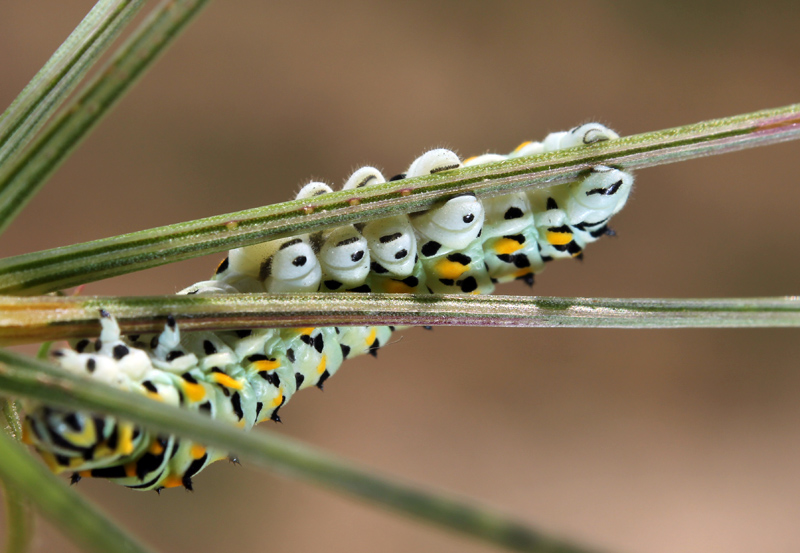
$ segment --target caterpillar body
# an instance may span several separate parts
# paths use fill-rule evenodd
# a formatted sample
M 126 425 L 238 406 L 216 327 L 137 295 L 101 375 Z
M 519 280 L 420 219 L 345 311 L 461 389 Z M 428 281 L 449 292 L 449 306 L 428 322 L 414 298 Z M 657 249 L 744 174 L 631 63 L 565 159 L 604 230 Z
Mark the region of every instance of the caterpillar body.
M 520 279 L 530 284 L 550 259 L 580 257 L 586 245 L 609 233 L 608 220 L 625 205 L 633 184 L 633 175 L 616 167 L 596 166 L 578 181 L 539 190 L 523 191 L 481 200 L 470 194 L 458 195 L 424 213 L 397 216 L 230 250 L 211 278 L 183 289 L 180 294 L 220 294 L 250 292 L 285 293 L 289 292 L 492 293 L 495 284 Z M 279 411 L 298 389 L 323 386 L 345 359 L 366 353 L 375 354 L 396 329 L 390 326 L 265 329 L 181 334 L 175 318 L 169 317 L 160 335 L 122 336 L 113 315 L 101 310 L 102 331 L 97 341 L 81 340 L 52 354 L 65 370 L 158 400 L 209 414 L 246 430 L 264 420 L 280 421 Z M 169 435 L 155 434 L 114 417 L 63 410 L 31 402 L 27 403 L 23 439 L 34 445 L 54 472 L 70 471 L 74 482 L 83 477 L 103 477 L 134 489 L 147 490 L 181 486 L 192 490 L 192 478 L 211 462 L 228 457 L 228 453 Z M 599 123 L 590 123 L 547 136 L 543 142 L 525 142 L 509 155 L 485 154 L 462 161 L 451 150 L 437 149 L 426 152 L 394 179 L 416 177 L 467 166 L 604 141 L 619 136 Z M 362 167 L 344 183 L 344 190 L 384 183 L 385 177 L 374 167 Z M 297 198 L 309 198 L 332 191 L 327 184 L 312 181 L 301 189 Z

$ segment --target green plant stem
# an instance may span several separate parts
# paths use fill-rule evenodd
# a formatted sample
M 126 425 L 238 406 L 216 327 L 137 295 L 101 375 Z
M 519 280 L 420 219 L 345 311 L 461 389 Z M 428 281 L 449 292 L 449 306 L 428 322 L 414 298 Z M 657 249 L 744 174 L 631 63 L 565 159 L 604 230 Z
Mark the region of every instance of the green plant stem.
M 0 481 L 5 499 L 6 515 L 6 524 L 7 534 L 5 548 L 5 553 L 24 553 L 28 550 L 33 537 L 34 519 L 30 503 L 24 496 Z M 18 441 L 21 439 L 21 424 L 18 405 L 13 400 L 0 398 L 0 413 L 2 417 L 0 421 L 3 428 L 1 434 Z
M 114 55 L 108 65 L 31 144 L 29 148 L 0 169 L 0 233 L 4 230 L 67 156 L 136 81 L 153 62 L 177 36 L 209 0 L 169 0 L 161 3 Z
M 460 193 L 473 192 L 482 197 L 506 193 L 525 187 L 546 187 L 575 180 L 581 171 L 599 164 L 614 164 L 634 169 L 800 138 L 800 103 L 790 106 L 628 137 L 599 144 L 460 169 L 425 177 L 397 181 L 356 190 L 331 193 L 308 200 L 299 200 L 142 231 L 80 244 L 17 256 L 0 261 L 0 294 L 35 295 L 181 260 L 283 237 L 430 208 L 435 202 Z
M 100 56 L 116 38 L 131 18 L 143 6 L 143 0 L 100 0 L 56 51 L 4 113 L 0 117 L 0 168 L 16 152 L 24 147 L 86 74 Z M 4 195 L 0 187 L 0 199 Z
M 23 496 L 34 504 L 38 510 L 48 518 L 78 545 L 86 550 L 99 553 L 118 552 L 144 553 L 150 550 L 138 543 L 115 523 L 107 518 L 95 507 L 72 490 L 61 480 L 46 469 L 41 463 L 37 462 L 17 443 L 5 434 L 0 432 L 0 477 L 8 490 Z
M 39 401 L 50 405 L 112 414 L 156 431 L 185 436 L 200 443 L 236 452 L 237 456 L 286 475 L 315 483 L 380 505 L 509 549 L 542 553 L 578 553 L 583 550 L 542 534 L 495 512 L 381 476 L 293 440 L 268 432 L 244 432 L 228 424 L 185 410 L 154 401 L 144 396 L 121 391 L 89 379 L 78 378 L 58 368 L 0 349 L 0 390 L 7 394 Z
M 0 346 L 51 340 L 95 336 L 99 333 L 98 310 L 104 308 L 117 318 L 124 333 L 133 334 L 162 331 L 166 315 L 177 315 L 181 330 L 232 330 L 244 328 L 368 325 L 380 324 L 421 326 L 426 325 L 506 327 L 651 328 L 731 328 L 800 327 L 800 299 L 796 297 L 770 298 L 690 299 L 622 299 L 449 295 L 362 294 L 339 293 L 335 294 L 244 294 L 203 296 L 105 297 L 25 297 L 0 296 Z

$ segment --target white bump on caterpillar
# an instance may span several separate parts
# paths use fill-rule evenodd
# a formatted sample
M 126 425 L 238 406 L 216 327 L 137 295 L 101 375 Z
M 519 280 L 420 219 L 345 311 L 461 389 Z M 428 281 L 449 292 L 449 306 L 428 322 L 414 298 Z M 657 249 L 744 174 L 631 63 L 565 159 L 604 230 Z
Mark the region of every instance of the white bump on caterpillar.
M 443 171 L 457 168 L 461 166 L 460 158 L 450 150 L 441 148 L 428 151 L 413 161 L 406 173 L 406 178 L 410 178 L 433 174 Z
M 630 173 L 603 165 L 594 167 L 588 177 L 570 185 L 570 193 L 566 202 L 565 211 L 571 224 L 577 224 L 581 222 L 597 222 L 616 214 L 625 204 L 632 188 L 633 182 L 633 177 Z
M 484 242 L 492 237 L 517 234 L 534 224 L 534 216 L 526 194 L 522 191 L 517 193 L 484 199 L 482 203 L 485 211 L 485 221 L 481 237 Z
M 316 291 L 319 285 L 321 274 L 320 266 L 311 246 L 307 241 L 307 235 L 286 238 L 246 247 L 233 249 L 229 254 L 229 268 L 220 276 L 224 282 L 241 291 L 266 291 L 276 293 Z M 263 281 L 263 285 L 259 281 Z
M 489 163 L 498 162 L 506 160 L 508 156 L 497 154 L 488 153 L 481 155 L 472 157 L 464 160 L 463 165 L 465 167 L 479 165 Z
M 543 147 L 544 151 L 551 151 L 592 144 L 612 139 L 620 138 L 618 134 L 612 130 L 599 123 L 593 122 L 578 126 L 568 131 L 552 133 L 547 136 L 543 142 Z
M 156 347 L 153 351 L 154 357 L 152 363 L 154 367 L 172 372 L 182 372 L 192 367 L 197 365 L 198 361 L 194 354 L 185 352 L 181 347 L 180 338 L 180 331 L 174 319 L 170 316 L 167 320 L 164 329 L 158 338 Z M 175 357 L 174 352 L 181 352 L 181 356 Z
M 413 218 L 412 223 L 417 232 L 426 239 L 419 242 L 423 243 L 432 240 L 437 242 L 447 249 L 454 250 L 464 249 L 478 237 L 483 226 L 485 213 L 481 203 L 474 195 L 462 195 L 450 199 L 445 204 L 430 210 Z
M 319 253 L 319 261 L 325 279 L 333 279 L 340 282 L 347 287 L 353 287 L 362 284 L 369 274 L 370 268 L 370 254 L 367 240 L 351 225 L 338 228 L 325 236 L 325 241 Z
M 198 282 L 178 292 L 177 295 L 201 295 L 226 294 L 235 293 L 239 291 L 238 289 L 225 282 L 216 280 L 207 280 Z
M 521 144 L 512 152 L 508 156 L 508 158 L 514 158 L 538 154 L 545 152 L 544 145 L 540 142 L 533 141 L 529 141 Z
M 342 190 L 351 190 L 361 188 L 361 187 L 379 184 L 386 182 L 384 177 L 380 171 L 373 167 L 365 166 L 355 171 L 342 187 Z
M 412 274 L 415 265 L 416 239 L 413 228 L 407 216 L 395 216 L 370 222 L 361 231 L 367 240 L 372 261 L 378 263 L 387 270 L 391 277 L 404 278 Z
M 129 377 L 119 369 L 117 362 L 107 355 L 100 353 L 96 354 L 78 353 L 70 349 L 54 350 L 53 354 L 62 368 L 76 375 L 97 380 L 121 389 L 129 389 L 131 381 Z
M 101 347 L 97 354 L 117 359 L 117 369 L 132 379 L 138 380 L 152 367 L 149 357 L 144 351 L 127 345 L 121 338 L 119 326 L 115 318 L 101 309 L 101 332 L 100 337 Z
M 300 238 L 286 240 L 278 249 L 265 263 L 269 265 L 264 284 L 266 291 L 272 293 L 314 292 L 318 290 L 321 278 L 321 268 L 310 244 Z
M 295 199 L 307 199 L 322 195 L 333 191 L 330 186 L 322 182 L 310 182 L 302 187 Z
M 367 223 L 362 227 L 361 233 L 366 240 L 371 260 L 379 264 L 388 271 L 386 275 L 397 278 L 404 278 L 412 274 L 415 265 L 416 243 L 416 237 L 407 216 L 403 215 L 398 215 Z M 352 189 L 384 183 L 385 179 L 381 173 L 373 167 L 363 167 L 353 173 L 342 189 Z

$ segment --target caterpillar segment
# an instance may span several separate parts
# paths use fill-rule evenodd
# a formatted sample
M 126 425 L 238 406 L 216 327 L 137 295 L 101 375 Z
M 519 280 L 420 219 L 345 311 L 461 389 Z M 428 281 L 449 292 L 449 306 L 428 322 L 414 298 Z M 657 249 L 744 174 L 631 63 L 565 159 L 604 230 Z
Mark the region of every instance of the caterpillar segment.
M 612 232 L 607 223 L 625 205 L 633 184 L 633 175 L 618 168 L 601 165 L 589 169 L 576 182 L 482 199 L 470 194 L 457 195 L 425 212 L 391 217 L 234 249 L 218 266 L 211 279 L 195 283 L 178 293 L 199 295 L 269 292 L 491 293 L 496 284 L 518 279 L 530 284 L 549 260 L 581 256 L 586 245 Z M 162 333 L 153 335 L 121 336 L 119 326 L 110 313 L 100 311 L 101 333 L 97 340 L 78 340 L 72 347 L 53 351 L 54 358 L 66 371 L 159 401 L 202 413 L 245 429 L 267 420 L 281 422 L 280 411 L 298 389 L 323 386 L 346 359 L 367 353 L 374 355 L 390 338 L 395 327 L 316 327 L 285 329 L 256 329 L 182 334 L 174 318 L 168 317 Z M 27 401 L 23 439 L 34 445 L 54 472 L 70 472 L 74 483 L 84 477 L 102 477 L 134 489 L 192 488 L 192 478 L 211 462 L 229 457 L 229 453 L 166 435 L 155 434 L 113 417 L 63 410 Z M 552 133 L 541 142 L 525 142 L 508 155 L 485 153 L 462 162 L 454 152 L 444 149 L 429 150 L 412 162 L 406 171 L 389 180 L 419 177 L 453 169 L 616 139 L 618 134 L 598 123 L 588 123 L 564 132 Z M 342 189 L 355 190 L 387 182 L 379 169 L 364 166 L 349 176 Z M 326 183 L 311 182 L 300 189 L 297 199 L 309 199 L 333 191 Z

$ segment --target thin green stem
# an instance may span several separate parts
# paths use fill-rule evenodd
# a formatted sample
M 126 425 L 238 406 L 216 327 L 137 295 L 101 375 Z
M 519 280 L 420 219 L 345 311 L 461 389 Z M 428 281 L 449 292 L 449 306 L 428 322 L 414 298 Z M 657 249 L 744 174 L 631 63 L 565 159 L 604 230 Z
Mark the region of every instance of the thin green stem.
M 24 553 L 29 550 L 33 535 L 35 521 L 30 503 L 25 497 L 14 489 L 3 484 L 2 488 L 5 500 L 7 534 L 5 548 L 5 553 Z M 22 435 L 18 404 L 10 399 L 0 399 L 0 423 L 3 427 L 2 434 L 19 441 Z
M 143 6 L 143 0 L 100 0 L 56 51 L 4 113 L 0 117 L 0 168 L 16 152 L 24 147 L 86 74 L 99 57 L 116 38 L 131 18 Z
M 309 481 L 377 504 L 423 520 L 509 549 L 543 553 L 577 553 L 582 550 L 540 533 L 501 514 L 378 475 L 308 446 L 270 432 L 246 433 L 220 421 L 192 412 L 154 401 L 144 396 L 121 391 L 88 379 L 79 378 L 54 367 L 0 349 L 0 389 L 5 393 L 43 402 L 49 405 L 113 414 L 159 432 L 175 433 L 208 445 L 236 452 L 237 456 L 292 477 Z
M 467 168 L 350 191 L 335 192 L 307 200 L 300 200 L 197 220 L 61 248 L 17 256 L 0 261 L 0 293 L 23 295 L 40 294 L 181 260 L 283 237 L 404 213 L 428 209 L 436 202 L 460 193 L 473 192 L 481 196 L 497 195 L 525 187 L 546 187 L 575 180 L 581 171 L 598 164 L 614 164 L 634 169 L 800 138 L 800 103 L 790 106 L 628 137 L 599 144 Z
M 8 490 L 23 496 L 35 505 L 38 510 L 48 518 L 78 545 L 88 551 L 100 553 L 117 552 L 146 553 L 149 549 L 140 544 L 120 528 L 118 524 L 105 517 L 97 508 L 72 490 L 61 480 L 46 469 L 41 463 L 37 462 L 17 443 L 5 434 L 0 432 L 0 477 Z
M 133 334 L 162 331 L 166 315 L 176 315 L 183 331 L 201 330 L 212 331 L 250 328 L 367 325 L 423 325 L 518 327 L 626 328 L 733 328 L 800 327 L 800 298 L 656 299 L 618 299 L 453 295 L 358 294 L 342 293 L 337 294 L 244 294 L 200 296 L 108 297 L 21 297 L 0 296 L 0 345 L 9 345 L 59 339 L 95 336 L 99 332 L 98 311 L 102 308 L 113 314 L 118 320 L 124 333 Z
M 177 36 L 209 0 L 165 0 L 147 18 L 123 46 L 116 52 L 106 68 L 99 74 L 31 144 L 29 148 L 0 169 L 0 233 L 4 230 L 56 169 L 87 134 L 130 88 L 143 73 Z

